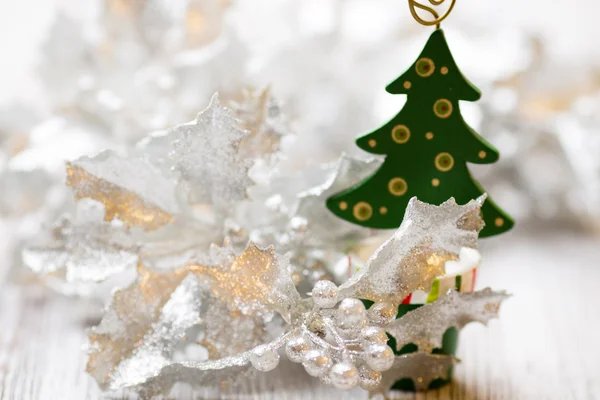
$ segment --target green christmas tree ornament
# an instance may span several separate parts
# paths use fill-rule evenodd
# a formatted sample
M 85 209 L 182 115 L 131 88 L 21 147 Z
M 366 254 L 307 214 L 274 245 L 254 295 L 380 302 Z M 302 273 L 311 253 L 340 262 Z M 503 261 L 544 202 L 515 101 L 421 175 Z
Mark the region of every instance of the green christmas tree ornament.
M 414 196 L 424 202 L 439 205 L 453 196 L 459 204 L 464 204 L 486 192 L 469 173 L 466 163 L 489 164 L 498 161 L 499 155 L 496 149 L 466 124 L 461 115 L 459 100 L 476 101 L 481 97 L 480 91 L 467 80 L 458 69 L 447 44 L 443 30 L 437 29 L 432 34 L 417 60 L 410 69 L 385 88 L 390 94 L 407 94 L 407 101 L 399 113 L 390 121 L 378 129 L 357 139 L 356 144 L 362 149 L 373 154 L 386 155 L 385 161 L 375 173 L 361 183 L 327 199 L 327 207 L 340 218 L 359 225 L 379 229 L 395 229 L 400 225 L 409 200 Z M 485 237 L 499 234 L 511 229 L 514 224 L 513 220 L 488 197 L 482 209 L 483 218 L 486 224 L 479 237 Z

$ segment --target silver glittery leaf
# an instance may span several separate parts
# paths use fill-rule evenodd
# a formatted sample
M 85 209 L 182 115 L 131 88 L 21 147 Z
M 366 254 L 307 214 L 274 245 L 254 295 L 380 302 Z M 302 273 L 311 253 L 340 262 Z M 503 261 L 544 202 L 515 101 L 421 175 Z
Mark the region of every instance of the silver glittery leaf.
M 238 152 L 240 142 L 248 133 L 238 128 L 238 122 L 234 117 L 232 111 L 222 106 L 219 101 L 217 93 L 212 98 L 208 108 L 199 114 L 196 120 L 176 127 L 171 130 L 170 134 L 177 138 L 173 143 L 174 151 L 170 154 L 175 163 L 175 168 L 180 171 L 183 179 L 187 184 L 190 202 L 195 203 L 221 205 L 244 199 L 246 195 L 246 188 L 253 182 L 248 176 L 248 170 L 253 162 L 241 158 Z
M 173 216 L 181 212 L 181 206 L 176 195 L 175 181 L 167 172 L 163 171 L 151 164 L 147 158 L 143 157 L 124 158 L 111 151 L 104 151 L 93 157 L 83 157 L 67 164 L 67 184 L 73 188 L 76 199 L 90 198 L 102 203 L 106 209 L 106 220 L 117 218 L 122 221 L 128 226 L 138 226 L 148 230 L 156 229 L 172 221 Z
M 185 267 L 159 273 L 139 265 L 137 281 L 125 289 L 116 292 L 105 316 L 98 327 L 94 328 L 90 334 L 90 356 L 87 369 L 102 387 L 113 390 L 139 385 L 139 391 L 150 381 L 164 373 L 195 368 L 196 372 L 245 364 L 248 360 L 247 351 L 266 342 L 276 334 L 278 323 L 272 316 L 276 312 L 289 321 L 291 311 L 300 299 L 289 274 L 286 258 L 276 255 L 272 248 L 262 250 L 251 244 L 239 256 L 229 247 L 212 246 L 206 254 L 197 257 Z M 175 348 L 190 346 L 203 350 L 193 356 L 175 356 Z M 200 362 L 196 368 L 194 362 Z
M 209 259 L 201 258 L 192 263 L 188 264 L 188 268 L 211 284 L 211 292 L 223 302 L 229 305 L 231 311 L 236 311 L 245 314 L 266 314 L 276 310 L 287 322 L 291 317 L 291 311 L 300 298 L 289 273 L 288 265 L 289 261 L 287 257 L 277 255 L 272 247 L 263 250 L 250 243 L 241 255 L 236 255 L 230 246 L 221 248 L 213 246 Z
M 161 367 L 158 373 L 146 381 L 130 388 L 141 394 L 142 398 L 148 398 L 158 395 L 167 396 L 171 388 L 177 383 L 186 383 L 192 386 L 207 388 L 220 388 L 228 384 L 234 384 L 244 378 L 250 376 L 255 371 L 251 369 L 250 359 L 255 349 L 252 349 L 229 357 L 213 360 L 195 362 L 191 361 L 181 362 L 175 362 Z M 284 345 L 287 339 L 287 335 L 282 335 L 271 342 L 260 346 L 264 350 L 276 351 Z
M 481 205 L 485 199 L 484 195 L 476 200 L 472 200 L 465 205 L 458 205 L 453 198 L 438 206 L 427 204 L 413 198 L 409 202 L 403 222 L 394 235 L 387 241 L 370 257 L 365 266 L 340 288 L 345 296 L 361 298 L 376 301 L 385 301 L 398 304 L 407 296 L 416 290 L 427 290 L 433 279 L 444 274 L 445 261 L 458 259 L 462 247 L 477 248 L 478 231 L 484 226 L 479 213 Z
M 110 276 L 135 267 L 138 261 L 138 253 L 139 247 L 128 231 L 117 221 L 111 223 L 103 221 L 104 211 L 100 204 L 90 201 L 82 201 L 77 206 L 77 212 L 73 217 L 63 216 L 48 233 L 29 244 L 22 252 L 22 258 L 25 265 L 40 275 L 63 275 L 68 282 L 99 282 Z
M 102 388 L 111 389 L 138 384 L 156 374 L 165 365 L 182 333 L 174 324 L 183 325 L 187 329 L 198 322 L 199 313 L 197 307 L 203 303 L 202 293 L 194 276 L 187 274 L 156 274 L 142 268 L 138 280 L 129 287 L 115 292 L 101 323 L 90 331 L 90 349 L 87 370 L 96 380 Z M 130 360 L 136 360 L 140 371 L 136 371 Z M 163 328 L 165 332 L 175 332 L 175 335 L 162 335 Z
M 142 383 L 148 379 L 157 375 L 161 368 L 171 363 L 171 356 L 178 341 L 183 338 L 187 330 L 199 322 L 202 300 L 200 284 L 193 275 L 188 275 L 177 287 L 164 304 L 152 325 L 132 350 L 128 357 L 118 364 L 110 374 L 110 384 L 109 388 L 114 389 L 129 385 Z M 119 337 L 119 326 L 111 324 L 116 317 L 108 314 L 93 332 L 93 336 Z M 96 372 L 102 371 L 101 360 L 97 365 L 101 366 Z M 119 309 L 113 309 L 112 312 L 118 313 Z M 111 364 L 106 363 L 106 368 Z
M 396 349 L 400 350 L 405 344 L 412 343 L 417 344 L 419 351 L 430 352 L 435 348 L 441 348 L 443 335 L 448 328 L 453 327 L 460 331 L 465 325 L 471 322 L 479 322 L 486 324 L 491 319 L 497 317 L 501 303 L 509 296 L 504 292 L 496 292 L 487 288 L 480 291 L 469 293 L 462 293 L 451 291 L 434 302 L 423 306 L 406 314 L 386 327 L 386 331 L 396 339 Z
M 438 378 L 447 379 L 449 368 L 456 364 L 457 360 L 454 357 L 440 354 L 432 354 L 421 352 L 417 352 L 396 357 L 393 366 L 388 371 L 384 372 L 379 387 L 371 392 L 386 394 L 398 380 L 405 378 L 411 378 L 417 391 L 422 391 L 426 390 L 431 382 Z

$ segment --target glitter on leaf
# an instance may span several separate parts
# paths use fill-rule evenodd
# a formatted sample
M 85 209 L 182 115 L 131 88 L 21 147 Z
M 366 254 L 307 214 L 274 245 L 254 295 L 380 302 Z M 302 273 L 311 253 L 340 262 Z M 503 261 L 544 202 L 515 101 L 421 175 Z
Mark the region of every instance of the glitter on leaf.
M 77 160 L 67 163 L 67 185 L 73 188 L 75 199 L 90 198 L 102 203 L 106 209 L 105 219 L 109 221 L 115 219 L 121 220 L 128 226 L 142 227 L 147 230 L 153 230 L 171 222 L 174 215 L 181 211 L 181 207 L 176 197 L 174 181 L 168 176 L 143 157 L 126 159 L 121 157 L 110 151 L 105 151 L 93 157 L 83 157 Z
M 74 216 L 65 215 L 56 222 L 50 231 L 31 243 L 22 252 L 22 258 L 25 265 L 32 270 L 41 275 L 63 276 L 66 281 L 71 283 L 98 282 L 118 273 L 134 268 L 138 261 L 138 253 L 139 247 L 132 236 L 119 221 L 107 222 L 103 221 L 104 211 L 100 204 L 88 199 L 79 202 Z
M 239 153 L 240 142 L 249 133 L 238 128 L 239 122 L 234 117 L 231 110 L 221 105 L 217 94 L 212 97 L 210 104 L 207 109 L 200 113 L 194 121 L 174 127 L 169 134 L 177 138 L 173 143 L 173 149 L 171 156 L 175 163 L 175 169 L 180 172 L 189 192 L 189 201 L 194 204 L 210 204 L 221 207 L 246 198 L 246 190 L 253 182 L 248 176 L 248 171 L 253 161 L 242 158 Z
M 448 379 L 448 370 L 457 363 L 457 359 L 451 356 L 436 354 L 417 352 L 395 357 L 393 366 L 388 371 L 384 372 L 381 382 L 378 388 L 372 391 L 371 394 L 378 393 L 386 394 L 399 379 L 408 378 L 412 379 L 416 390 L 421 391 L 427 390 L 431 382 L 439 378 L 444 379 Z
M 479 322 L 486 324 L 490 319 L 498 317 L 500 305 L 509 296 L 504 292 L 494 292 L 490 288 L 471 293 L 459 293 L 455 291 L 451 291 L 434 302 L 423 306 L 406 314 L 402 317 L 392 322 L 385 330 L 396 339 L 396 350 L 400 350 L 405 344 L 414 343 L 423 352 L 430 352 L 435 348 L 441 348 L 443 335 L 448 328 L 453 327 L 459 331 L 470 322 Z
M 347 296 L 368 299 L 374 301 L 385 301 L 398 304 L 407 296 L 416 290 L 428 290 L 432 280 L 444 274 L 446 261 L 458 259 L 462 247 L 477 248 L 477 236 L 482 224 L 473 224 L 473 219 L 480 218 L 478 212 L 485 198 L 485 195 L 462 206 L 457 204 L 452 198 L 439 206 L 423 203 L 414 198 L 410 201 L 403 221 L 397 232 L 373 254 L 365 266 L 340 288 Z M 464 220 L 468 217 L 471 224 L 465 225 Z
M 197 372 L 214 364 L 217 370 L 231 363 L 225 360 L 220 368 L 219 359 L 236 356 L 237 364 L 248 359 L 243 353 L 267 341 L 269 336 L 265 325 L 276 311 L 289 321 L 290 309 L 300 300 L 289 274 L 286 258 L 276 255 L 272 249 L 262 250 L 250 243 L 242 255 L 236 255 L 230 247 L 213 246 L 207 254 L 185 267 L 167 272 L 156 272 L 139 265 L 137 281 L 127 288 L 116 292 L 102 322 L 90 332 L 90 356 L 87 369 L 103 388 L 112 390 L 139 385 L 139 390 L 145 390 L 145 383 L 155 384 L 160 374 L 179 369 L 174 351 L 185 344 L 204 348 L 204 357 L 193 362 L 217 361 L 199 367 Z

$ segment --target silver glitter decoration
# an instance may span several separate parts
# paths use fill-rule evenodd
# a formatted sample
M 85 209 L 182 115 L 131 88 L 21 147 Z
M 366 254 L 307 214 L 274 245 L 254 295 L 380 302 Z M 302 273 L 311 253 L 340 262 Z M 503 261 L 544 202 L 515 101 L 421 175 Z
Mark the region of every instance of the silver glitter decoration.
M 164 367 L 169 364 L 175 346 L 184 336 L 187 330 L 199 322 L 200 309 L 203 303 L 200 296 L 201 288 L 197 279 L 190 275 L 184 278 L 166 300 L 157 314 L 146 314 L 156 320 L 144 330 L 140 342 L 134 343 L 128 356 L 113 367 L 110 357 L 115 355 L 109 351 L 91 353 L 88 365 L 88 371 L 96 377 L 99 383 L 108 384 L 108 388 L 115 389 L 124 385 L 138 384 L 154 376 Z M 104 346 L 106 340 L 123 340 L 120 331 L 120 326 L 114 323 L 122 318 L 124 310 L 116 303 L 90 335 L 96 340 L 95 345 Z M 133 330 L 138 330 L 142 327 L 131 320 L 129 328 Z M 140 302 L 136 302 L 136 307 L 144 307 Z M 114 346 L 111 351 L 119 351 Z
M 138 255 L 139 247 L 132 235 L 128 232 L 120 221 L 104 222 L 104 210 L 101 204 L 89 200 L 78 202 L 74 217 L 63 216 L 47 234 L 40 236 L 25 249 L 22 254 L 24 264 L 40 275 L 64 276 L 65 281 L 73 283 L 82 282 L 99 282 L 109 277 L 127 270 L 133 270 L 139 260 Z
M 279 354 L 274 351 L 265 345 L 260 345 L 252 350 L 250 354 L 249 359 L 253 367 L 260 371 L 266 372 L 272 370 L 278 366 L 279 360 Z
M 268 372 L 279 364 L 278 348 L 283 346 L 290 360 L 303 365 L 307 373 L 341 389 L 347 389 L 360 385 L 366 388 L 375 388 L 382 377 L 379 373 L 392 369 L 422 379 L 425 373 L 437 374 L 438 358 L 427 359 L 430 372 L 395 356 L 388 345 L 385 330 L 389 325 L 397 330 L 414 315 L 416 325 L 433 327 L 426 335 L 436 336 L 439 329 L 453 322 L 441 318 L 439 313 L 429 312 L 437 303 L 423 307 L 425 314 L 420 318 L 417 310 L 390 324 L 390 303 L 375 303 L 375 311 L 367 312 L 361 300 L 347 296 L 364 279 L 371 283 L 373 275 L 357 273 L 345 291 L 337 291 L 332 283 L 319 283 L 313 290 L 313 298 L 301 299 L 292 281 L 287 258 L 278 256 L 272 248 L 263 250 L 250 243 L 241 254 L 235 253 L 228 241 L 223 247 L 213 245 L 206 252 L 191 255 L 185 267 L 165 272 L 156 272 L 141 265 L 138 269 L 139 277 L 133 285 L 116 293 L 109 310 L 99 326 L 92 331 L 88 370 L 103 387 L 113 390 L 128 387 L 143 393 L 167 393 L 174 382 L 197 376 L 196 384 L 215 386 L 234 376 L 222 370 L 230 368 L 242 376 L 251 369 Z M 451 201 L 437 207 L 424 204 L 415 199 L 411 200 L 407 220 L 391 240 L 383 244 L 369 262 L 378 266 L 380 273 L 409 274 L 419 288 L 438 275 L 431 276 L 431 260 L 447 253 L 457 257 L 462 245 L 474 244 L 479 227 L 479 208 L 483 198 L 460 207 Z M 457 303 L 460 298 L 449 295 L 438 301 L 447 308 L 471 306 Z M 380 285 L 373 288 L 372 297 L 389 298 L 390 285 Z M 429 232 L 426 240 L 419 236 L 414 248 L 407 250 L 405 246 L 421 230 Z M 203 349 L 192 361 L 184 350 L 191 346 Z M 439 229 L 464 237 L 450 242 Z M 386 258 L 390 254 L 400 254 L 393 261 L 408 268 L 398 271 L 395 264 Z M 427 253 L 425 261 L 415 254 Z M 280 336 L 270 343 L 278 331 Z
M 88 370 L 103 387 L 111 390 L 138 385 L 158 376 L 164 368 L 176 364 L 179 359 L 186 358 L 186 349 L 190 346 L 203 349 L 204 358 L 199 361 L 224 359 L 224 365 L 229 365 L 228 356 L 243 357 L 243 363 L 238 359 L 238 366 L 250 361 L 258 370 L 268 370 L 276 367 L 279 357 L 271 347 L 258 347 L 246 354 L 253 347 L 263 345 L 279 328 L 281 319 L 273 319 L 274 311 L 287 320 L 299 297 L 288 273 L 287 260 L 274 254 L 272 249 L 262 250 L 250 244 L 242 254 L 236 255 L 231 248 L 214 246 L 204 255 L 189 263 L 187 267 L 167 272 L 155 272 L 142 266 L 138 267 L 139 277 L 134 284 L 116 293 L 103 320 L 90 334 L 90 355 Z
M 311 297 L 315 303 L 315 305 L 321 308 L 330 308 L 334 306 L 338 302 L 337 297 L 338 293 L 337 286 L 333 282 L 325 280 L 321 280 L 316 282 L 311 293 Z
M 443 275 L 446 261 L 457 259 L 462 247 L 476 248 L 478 232 L 483 227 L 479 210 L 486 196 L 484 195 L 463 206 L 457 204 L 453 198 L 438 206 L 423 203 L 414 198 L 410 200 L 403 222 L 395 234 L 374 253 L 363 268 L 340 287 L 340 291 L 344 296 L 363 298 L 378 302 L 385 301 L 397 305 L 407 296 L 415 290 L 427 290 L 431 282 L 436 276 Z
M 147 158 L 143 157 L 123 158 L 111 151 L 105 151 L 93 157 L 83 157 L 67 164 L 67 184 L 72 187 L 76 199 L 91 198 L 104 204 L 106 211 L 106 219 L 111 220 L 116 217 L 129 226 L 139 226 L 149 230 L 155 229 L 172 221 L 173 216 L 181 212 L 183 208 L 176 195 L 175 182 L 172 176 L 151 164 Z
M 447 379 L 449 368 L 456 364 L 457 360 L 451 356 L 419 352 L 396 356 L 392 367 L 387 371 L 383 373 L 382 379 L 377 389 L 371 391 L 372 394 L 377 393 L 381 393 L 385 394 L 399 379 L 407 378 L 411 378 L 417 391 L 422 391 L 426 390 L 431 382 L 438 378 Z
M 443 335 L 448 328 L 453 327 L 460 331 L 466 324 L 475 321 L 485 324 L 492 318 L 497 318 L 500 306 L 503 300 L 509 297 L 505 292 L 494 292 L 489 288 L 471 293 L 459 293 L 454 290 L 439 298 L 434 302 L 423 306 L 406 314 L 386 327 L 386 331 L 396 339 L 396 350 L 400 350 L 405 344 L 414 343 L 423 352 L 430 352 L 435 348 L 441 348 Z
M 240 141 L 249 133 L 238 128 L 239 122 L 235 119 L 231 110 L 222 106 L 216 94 L 212 97 L 209 107 L 198 115 L 197 120 L 173 128 L 170 134 L 176 138 L 173 143 L 174 149 L 171 156 L 175 161 L 175 168 L 181 172 L 183 180 L 187 185 L 189 192 L 189 199 L 190 203 L 210 204 L 221 207 L 246 198 L 246 188 L 253 183 L 247 173 L 253 161 L 241 157 L 238 153 Z

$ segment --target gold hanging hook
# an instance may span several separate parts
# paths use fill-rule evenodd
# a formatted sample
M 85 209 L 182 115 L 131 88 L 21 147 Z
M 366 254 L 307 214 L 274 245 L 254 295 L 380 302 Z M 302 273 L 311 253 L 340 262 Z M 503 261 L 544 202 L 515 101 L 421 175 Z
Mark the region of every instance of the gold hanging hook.
M 410 10 L 412 15 L 416 21 L 423 25 L 427 26 L 431 26 L 436 25 L 437 30 L 440 28 L 440 24 L 450 13 L 454 7 L 456 0 L 450 0 L 450 4 L 448 8 L 445 13 L 441 16 L 437 13 L 433 7 L 437 7 L 443 4 L 446 0 L 428 0 L 431 6 L 427 6 L 420 3 L 416 0 L 408 0 Z M 417 9 L 423 10 L 429 13 L 433 16 L 433 20 L 426 20 L 417 14 Z

